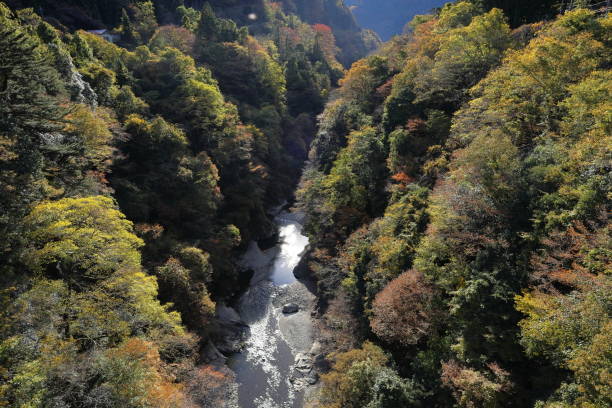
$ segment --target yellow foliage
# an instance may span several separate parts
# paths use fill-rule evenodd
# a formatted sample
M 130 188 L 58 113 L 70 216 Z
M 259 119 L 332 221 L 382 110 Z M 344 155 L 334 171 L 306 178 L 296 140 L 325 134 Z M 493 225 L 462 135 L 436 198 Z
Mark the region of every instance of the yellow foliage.
M 108 127 L 115 125 L 114 121 L 110 118 L 110 113 L 105 108 L 99 108 L 95 111 L 84 105 L 77 105 L 75 109 L 65 118 L 69 121 L 64 130 L 69 133 L 74 134 L 81 140 L 84 150 L 84 157 L 91 161 L 97 167 L 101 167 L 104 162 L 109 160 L 112 152 L 111 141 L 113 136 Z
M 116 208 L 112 199 L 101 196 L 84 198 L 67 198 L 53 202 L 44 202 L 37 205 L 25 219 L 30 241 L 26 261 L 34 271 L 43 272 L 45 267 L 53 263 L 61 274 L 73 275 L 72 280 L 79 275 L 91 279 L 106 278 L 119 269 L 140 268 L 140 254 L 137 249 L 143 245 L 143 241 L 132 233 L 132 223 Z

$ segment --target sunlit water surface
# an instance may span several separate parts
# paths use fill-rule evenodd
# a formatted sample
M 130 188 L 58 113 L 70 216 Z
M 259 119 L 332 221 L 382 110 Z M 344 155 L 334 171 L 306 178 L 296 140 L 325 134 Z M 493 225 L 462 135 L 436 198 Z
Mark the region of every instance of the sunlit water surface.
M 244 259 L 244 264 L 256 271 L 250 288 L 242 297 L 237 308 L 241 317 L 250 327 L 250 334 L 244 351 L 231 357 L 228 363 L 230 367 L 236 374 L 238 386 L 240 408 L 301 408 L 303 393 L 295 391 L 289 380 L 294 359 L 294 353 L 283 338 L 279 329 L 279 308 L 273 306 L 273 301 L 278 292 L 280 286 L 290 284 L 296 281 L 293 271 L 298 264 L 308 243 L 308 238 L 302 234 L 302 227 L 296 214 L 282 212 L 274 219 L 279 230 L 279 244 L 275 247 L 262 252 L 256 243 L 252 243 Z

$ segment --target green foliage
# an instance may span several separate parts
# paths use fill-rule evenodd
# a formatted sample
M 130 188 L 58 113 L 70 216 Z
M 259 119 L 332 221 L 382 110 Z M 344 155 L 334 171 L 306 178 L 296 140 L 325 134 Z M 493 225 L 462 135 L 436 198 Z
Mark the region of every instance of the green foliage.
M 80 69 L 86 81 L 92 86 L 98 97 L 98 102 L 102 105 L 109 105 L 111 102 L 111 91 L 116 79 L 114 72 L 99 65 L 95 64 L 92 64 Z
M 147 113 L 150 106 L 140 98 L 136 96 L 130 87 L 126 85 L 117 90 L 112 105 L 116 113 L 119 120 L 124 121 L 129 115 L 136 114 L 143 115 Z
M 151 38 L 157 27 L 157 23 L 153 1 L 146 1 L 144 2 L 138 2 L 130 6 L 133 13 L 133 17 L 134 29 L 138 34 L 143 43 L 147 43 Z
M 511 31 L 502 12 L 482 3 L 461 1 L 446 5 L 435 15 L 416 19 L 409 34 L 387 43 L 378 56 L 358 61 L 348 73 L 336 98 L 326 106 L 310 156 L 312 163 L 302 177 L 297 202 L 308 215 L 307 231 L 314 246 L 312 267 L 329 310 L 323 312 L 323 321 L 338 346 L 346 345 L 346 332 L 333 325 L 344 316 L 358 325 L 369 317 L 371 330 L 394 352 L 403 377 L 416 376 L 432 394 L 420 398 L 432 406 L 532 406 L 538 398 L 549 398 L 541 407 L 606 407 L 609 358 L 603 332 L 609 323 L 609 221 L 605 215 L 609 210 L 610 83 L 609 16 L 578 8 L 551 21 Z M 380 155 L 360 155 L 354 137 L 372 129 L 379 135 Z M 368 189 L 365 175 L 373 175 L 385 159 L 388 170 L 378 173 L 379 188 Z M 528 16 L 526 9 L 518 7 L 511 21 Z M 384 62 L 378 77 L 372 63 L 375 58 Z M 356 374 L 360 383 L 367 383 L 368 374 Z M 362 398 L 363 391 L 355 387 L 355 398 Z M 355 171 L 353 158 L 361 164 Z M 355 405 L 368 406 L 362 399 Z
M 439 18 L 431 28 L 427 24 L 415 34 L 418 47 L 414 56 L 405 66 L 402 73 L 394 82 L 387 110 L 388 129 L 402 124 L 415 108 L 409 105 L 424 105 L 431 108 L 454 112 L 466 99 L 467 91 L 486 75 L 489 71 L 500 63 L 504 52 L 511 45 L 510 29 L 501 10 L 493 10 L 486 14 L 477 16 L 473 7 L 466 2 L 460 2 L 454 5 L 447 5 L 441 12 Z M 399 109 L 404 106 L 408 108 L 403 114 Z
M 156 273 L 165 290 L 160 295 L 172 301 L 176 308 L 180 311 L 185 323 L 193 327 L 206 328 L 214 316 L 215 308 L 205 285 L 211 278 L 211 267 L 206 256 L 198 248 L 191 248 L 191 254 L 185 252 L 185 248 L 181 252 L 181 258 L 193 258 L 193 255 L 199 256 L 200 265 L 194 265 L 188 270 L 182 262 L 175 258 L 171 258 L 163 265 L 157 268 Z M 201 276 L 204 272 L 207 276 Z
M 219 176 L 217 169 L 206 153 L 202 152 L 195 156 L 190 153 L 186 136 L 181 130 L 158 117 L 148 122 L 137 116 L 130 116 L 125 124 L 127 131 L 133 136 L 121 149 L 129 155 L 129 160 L 118 164 L 115 181 L 119 202 L 123 203 L 127 214 L 135 221 L 153 224 L 161 222 L 167 227 L 187 235 L 198 234 L 209 229 L 221 196 L 218 186 Z M 170 197 L 173 201 L 172 208 L 167 207 L 163 202 Z
M 156 51 L 162 50 L 163 48 L 170 47 L 179 49 L 183 53 L 188 54 L 192 53 L 195 40 L 195 36 L 190 31 L 185 28 L 172 26 L 162 26 L 156 30 L 148 45 L 151 50 Z
M 124 268 L 128 269 L 137 267 L 140 263 L 140 255 L 137 250 L 143 243 L 132 232 L 132 224 L 116 209 L 112 200 L 105 197 L 100 196 L 80 199 L 65 199 L 55 202 L 48 202 L 37 205 L 25 219 L 30 245 L 27 249 L 26 262 L 34 271 L 42 272 L 50 266 L 56 269 L 60 276 L 72 284 L 81 284 L 89 280 L 94 281 L 105 279 L 118 270 Z
M 363 130 L 350 133 L 347 148 L 341 151 L 329 175 L 324 182 L 324 186 L 328 192 L 331 205 L 335 208 L 350 208 L 362 213 L 373 214 L 376 208 L 375 195 L 380 189 L 380 183 L 383 172 L 379 164 L 383 152 L 379 137 L 374 128 L 367 128 Z
M 387 207 L 384 216 L 376 220 L 369 226 L 365 237 L 362 231 L 358 231 L 349 237 L 341 253 L 340 264 L 346 272 L 347 276 L 343 282 L 344 286 L 357 297 L 361 297 L 365 310 L 369 310 L 376 295 L 392 280 L 411 267 L 416 248 L 427 224 L 428 218 L 426 213 L 428 189 L 410 186 L 399 201 Z
M 377 88 L 383 84 L 385 79 L 388 74 L 388 69 L 386 65 L 386 59 L 379 56 L 372 56 L 355 63 L 340 82 L 342 96 L 364 106 L 364 111 L 369 112 L 377 101 L 375 94 Z
M 199 348 L 208 346 L 215 323 L 215 300 L 227 301 L 238 289 L 236 264 L 240 243 L 270 235 L 273 227 L 265 209 L 291 192 L 324 101 L 343 74 L 334 32 L 325 25 L 311 26 L 263 1 L 258 21 L 249 24 L 257 38 L 248 35 L 247 20 L 231 6 L 217 2 L 199 11 L 162 0 L 131 2 L 66 1 L 61 5 L 42 1 L 35 6 L 45 12 L 44 20 L 30 8 L 13 14 L 0 2 L 0 210 L 1 255 L 0 305 L 0 407 L 192 407 L 195 403 L 223 405 L 222 390 L 232 378 L 207 366 L 195 369 Z M 378 386 L 401 400 L 405 386 L 396 375 Z M 117 45 L 94 33 L 73 28 L 105 26 Z M 381 150 L 380 143 L 363 141 L 363 157 L 370 155 L 365 149 Z M 181 320 L 202 338 L 185 334 Z M 157 26 L 159 22 L 182 22 L 183 27 Z M 356 28 L 343 39 L 360 35 Z M 347 165 L 357 172 L 357 163 Z M 146 274 L 143 265 L 156 276 Z
M 134 2 L 126 8 L 121 8 L 120 28 L 122 43 L 127 47 L 133 48 L 139 45 L 148 43 L 158 26 L 157 19 L 155 13 L 155 6 L 153 1 L 141 1 L 139 2 Z
M 401 379 L 394 370 L 386 366 L 388 358 L 380 348 L 366 341 L 360 349 L 356 349 L 343 353 L 336 354 L 331 357 L 333 362 L 332 370 L 322 376 L 323 388 L 322 392 L 323 406 L 328 407 L 369 407 L 373 408 L 384 407 L 418 407 L 417 400 L 421 392 L 420 388 L 411 381 Z
M 514 28 L 522 24 L 539 21 L 552 18 L 561 10 L 570 4 L 582 6 L 597 2 L 589 0 L 568 2 L 560 2 L 553 0 L 543 0 L 535 4 L 529 1 L 523 0 L 516 0 L 512 1 L 504 0 L 471 0 L 471 2 L 486 9 L 495 8 L 493 7 L 502 9 L 509 19 Z
M 243 43 L 249 30 L 245 27 L 239 29 L 235 22 L 228 19 L 218 18 L 209 3 L 206 3 L 202 10 L 197 30 L 197 34 L 198 40 L 204 43 L 211 43 L 234 42 Z
M 3 324 L 0 361 L 4 368 L 1 374 L 3 389 L 0 402 L 19 407 L 43 406 L 63 401 L 80 406 L 116 406 L 161 406 L 158 398 L 172 400 L 171 406 L 182 406 L 185 398 L 177 387 L 164 383 L 156 343 L 167 336 L 184 336 L 179 315 L 159 303 L 157 280 L 141 271 L 139 248 L 143 242 L 131 232 L 131 223 L 116 209 L 111 199 L 101 196 L 76 199 L 66 199 L 38 204 L 25 219 L 29 244 L 23 255 L 26 264 L 39 273 L 39 277 L 31 281 L 26 290 L 13 292 L 14 299 L 4 318 L 8 317 L 10 325 Z M 140 366 L 144 354 L 130 354 L 122 363 L 120 350 L 125 350 L 122 342 L 139 347 L 151 360 Z M 122 374 L 117 366 L 107 366 L 111 363 L 129 365 Z M 167 396 L 161 397 L 156 393 L 170 386 Z M 150 401 L 133 405 L 135 400 Z M 144 341 L 131 336 L 141 336 L 148 341 Z M 117 353 L 110 348 L 118 346 Z M 130 393 L 129 398 L 124 396 L 125 391 Z
M 375 128 L 364 128 L 349 135 L 348 146 L 341 150 L 329 174 L 323 177 L 315 172 L 308 174 L 308 178 L 315 177 L 306 182 L 298 194 L 301 199 L 312 198 L 321 204 L 310 203 L 306 204 L 314 210 L 306 226 L 308 230 L 318 232 L 318 239 L 325 240 L 328 234 L 346 237 L 368 218 L 377 215 L 381 208 L 381 204 L 376 198 L 382 189 L 385 172 L 385 168 L 381 165 L 384 155 L 383 145 Z M 335 224 L 335 228 L 331 228 L 330 219 Z
M 126 62 L 133 54 L 125 49 L 105 40 L 101 37 L 91 33 L 83 31 L 78 31 L 79 35 L 84 38 L 88 45 L 91 49 L 95 58 L 103 64 L 106 68 L 112 69 L 116 66 L 117 62 Z
M 201 16 L 200 12 L 190 7 L 186 7 L 182 5 L 177 8 L 177 12 L 180 18 L 183 27 L 193 32 L 197 29 Z
M 566 365 L 568 359 L 587 344 L 602 330 L 609 318 L 609 311 L 611 303 L 609 283 L 604 278 L 602 283 L 594 282 L 596 286 L 592 289 L 574 293 L 564 296 L 552 296 L 542 293 L 528 294 L 520 298 L 517 304 L 517 309 L 529 317 L 521 323 L 523 344 L 530 355 L 545 355 L 558 365 Z
M 91 48 L 83 36 L 78 32 L 73 35 L 71 46 L 74 48 L 73 55 L 75 56 L 74 60 L 77 65 L 83 65 L 93 60 L 94 58 L 93 52 Z
M 410 31 L 354 65 L 341 81 L 346 55 L 363 51 L 366 32 L 358 40 L 350 13 L 332 1 L 257 3 L 258 22 L 249 22 L 229 4 L 214 2 L 200 11 L 161 0 L 141 2 L 82 3 L 94 17 L 119 25 L 120 47 L 93 33 L 55 29 L 30 9 L 13 14 L 0 3 L 0 270 L 0 406 L 189 407 L 197 400 L 220 406 L 214 387 L 228 380 L 210 368 L 195 371 L 196 345 L 209 341 L 216 303 L 236 294 L 238 245 L 273 232 L 265 208 L 288 194 L 304 159 L 309 158 L 297 196 L 313 246 L 309 265 L 320 293 L 320 331 L 324 346 L 347 351 L 366 338 L 377 339 L 393 352 L 394 360 L 373 344 L 330 356 L 331 370 L 322 377 L 322 407 L 512 406 L 586 407 L 609 407 L 610 234 L 609 230 L 611 118 L 610 16 L 579 8 L 552 20 L 511 31 L 502 8 L 513 26 L 552 13 L 549 1 L 527 9 L 522 2 L 458 1 L 410 23 Z M 45 2 L 39 2 L 47 21 L 65 21 Z M 314 134 L 314 117 L 323 110 L 310 154 L 305 151 Z M 180 318 L 202 338 L 185 334 Z M 158 26 L 157 21 L 180 23 L 184 26 Z M 307 24 L 290 12 L 307 17 Z
M 136 45 L 139 39 L 129 16 L 126 10 L 122 8 L 121 23 L 121 31 L 123 43 L 127 46 L 132 46 Z
M 65 109 L 59 106 L 62 99 L 62 88 L 57 71 L 53 68 L 45 49 L 36 38 L 26 32 L 13 18 L 12 14 L 4 4 L 0 4 L 0 76 L 0 233 L 3 237 L 1 253 L 8 257 L 18 244 L 19 234 L 15 220 L 27 213 L 27 206 L 49 194 L 50 187 L 43 173 L 47 157 L 45 147 L 59 140 L 54 136 L 63 127 L 62 120 L 66 113 Z

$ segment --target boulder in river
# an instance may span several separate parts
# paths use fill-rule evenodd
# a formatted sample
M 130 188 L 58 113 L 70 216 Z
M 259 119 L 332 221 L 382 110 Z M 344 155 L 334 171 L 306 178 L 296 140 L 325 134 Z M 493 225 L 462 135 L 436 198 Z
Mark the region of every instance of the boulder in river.
M 318 381 L 318 377 L 316 374 L 308 377 L 307 377 L 306 381 L 307 381 L 309 385 L 313 385 L 317 383 Z
M 285 314 L 291 314 L 296 313 L 299 311 L 299 307 L 297 304 L 293 303 L 288 303 L 283 306 L 282 311 Z
M 313 363 L 312 364 L 312 359 L 307 355 L 302 353 L 298 353 L 295 358 L 295 362 L 294 366 L 296 370 L 304 374 L 307 374 L 311 372 Z

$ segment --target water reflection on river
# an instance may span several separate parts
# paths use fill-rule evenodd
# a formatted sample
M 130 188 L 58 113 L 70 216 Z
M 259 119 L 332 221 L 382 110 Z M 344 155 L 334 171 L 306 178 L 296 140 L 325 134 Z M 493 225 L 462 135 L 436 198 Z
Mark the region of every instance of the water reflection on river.
M 284 285 L 293 284 L 296 280 L 293 271 L 298 264 L 308 243 L 308 238 L 303 235 L 299 215 L 282 211 L 275 219 L 279 232 L 279 245 L 262 252 L 255 242 L 251 243 L 242 263 L 255 271 L 249 290 L 239 300 L 238 311 L 241 317 L 250 327 L 250 334 L 244 351 L 231 357 L 228 363 L 230 367 L 236 374 L 236 379 L 239 385 L 239 402 L 241 408 L 300 408 L 303 404 L 302 392 L 294 389 L 290 381 L 292 367 L 294 363 L 295 353 L 283 337 L 279 328 L 279 318 L 281 313 L 279 305 L 274 306 L 274 300 L 283 290 Z

